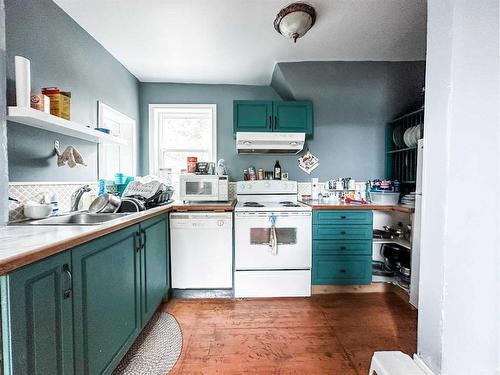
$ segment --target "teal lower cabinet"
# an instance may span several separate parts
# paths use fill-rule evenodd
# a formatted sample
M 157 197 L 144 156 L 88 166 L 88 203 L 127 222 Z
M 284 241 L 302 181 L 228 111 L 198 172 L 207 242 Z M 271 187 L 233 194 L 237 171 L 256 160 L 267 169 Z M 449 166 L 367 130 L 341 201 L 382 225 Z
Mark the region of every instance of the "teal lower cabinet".
M 168 262 L 168 221 L 163 218 L 149 220 L 141 226 L 141 231 L 143 238 L 143 248 L 141 256 L 142 294 L 142 318 L 141 325 L 144 326 L 149 320 L 162 300 L 168 287 L 168 271 L 169 267 Z
M 77 374 L 95 374 L 110 373 L 128 349 L 138 335 L 141 329 L 140 290 L 140 269 L 139 226 L 137 225 L 80 246 L 72 251 L 72 255 L 74 282 L 74 315 L 75 351 L 75 368 Z
M 110 374 L 128 350 L 161 302 L 168 289 L 168 216 L 160 216 L 123 229 L 59 254 L 21 268 L 0 278 L 2 298 L 3 369 L 5 374 Z
M 48 258 L 17 270 L 1 278 L 2 308 L 3 364 L 3 374 L 56 374 L 65 375 L 74 373 L 73 362 L 73 322 L 71 276 L 71 259 L 70 252 L 66 252 Z M 11 345 L 9 354 L 9 340 Z
M 372 279 L 372 211 L 360 211 L 328 210 L 326 211 L 314 211 L 313 216 L 313 248 L 312 285 L 353 285 L 370 284 Z

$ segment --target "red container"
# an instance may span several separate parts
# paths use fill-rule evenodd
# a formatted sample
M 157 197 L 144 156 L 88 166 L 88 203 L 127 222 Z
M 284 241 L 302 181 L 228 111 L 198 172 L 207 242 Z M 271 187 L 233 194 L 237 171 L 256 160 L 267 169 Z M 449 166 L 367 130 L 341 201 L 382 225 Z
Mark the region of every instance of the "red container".
M 197 160 L 198 162 L 197 157 L 187 157 L 187 173 L 194 173 L 196 172 Z

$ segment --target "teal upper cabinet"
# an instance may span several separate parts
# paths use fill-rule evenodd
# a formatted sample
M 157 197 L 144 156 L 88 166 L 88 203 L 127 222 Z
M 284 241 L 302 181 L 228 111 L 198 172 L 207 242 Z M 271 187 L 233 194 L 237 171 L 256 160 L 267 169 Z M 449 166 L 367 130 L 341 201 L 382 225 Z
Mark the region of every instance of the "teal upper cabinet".
M 312 102 L 308 101 L 294 101 L 276 102 L 273 102 L 273 113 L 274 117 L 273 126 L 273 131 L 282 132 L 303 132 L 307 134 L 312 134 L 313 130 L 313 111 Z
M 141 329 L 140 256 L 139 224 L 77 247 L 72 252 L 72 258 L 74 273 L 74 323 L 75 345 L 75 369 L 77 374 L 95 374 L 110 373 L 138 335 Z
M 241 100 L 235 100 L 233 103 L 233 128 L 234 132 L 273 132 L 303 132 L 310 136 L 313 132 L 313 106 L 311 101 L 263 101 Z
M 249 132 L 259 132 L 272 131 L 273 109 L 273 101 L 245 101 L 237 100 L 233 102 L 233 111 L 234 131 Z
M 141 260 L 142 288 L 142 327 L 148 322 L 165 295 L 168 287 L 168 221 L 163 217 L 148 220 L 141 225 L 141 232 L 143 240 L 143 247 Z
M 2 276 L 2 301 L 8 301 L 8 308 L 2 313 L 3 339 L 12 338 L 11 359 L 6 352 L 4 356 L 5 363 L 4 367 L 5 373 L 20 374 L 73 374 L 73 326 L 72 303 L 71 260 L 70 252 L 65 252 L 24 267 L 7 276 Z

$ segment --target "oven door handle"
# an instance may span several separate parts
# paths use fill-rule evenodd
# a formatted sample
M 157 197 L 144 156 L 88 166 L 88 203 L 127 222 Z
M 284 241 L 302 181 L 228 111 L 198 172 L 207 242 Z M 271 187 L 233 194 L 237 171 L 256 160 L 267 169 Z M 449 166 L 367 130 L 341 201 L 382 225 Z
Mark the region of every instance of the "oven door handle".
M 276 229 L 275 225 L 273 224 L 270 229 L 269 234 L 270 239 L 269 241 L 269 245 L 271 249 L 271 253 L 273 256 L 277 256 L 278 254 L 278 243 Z

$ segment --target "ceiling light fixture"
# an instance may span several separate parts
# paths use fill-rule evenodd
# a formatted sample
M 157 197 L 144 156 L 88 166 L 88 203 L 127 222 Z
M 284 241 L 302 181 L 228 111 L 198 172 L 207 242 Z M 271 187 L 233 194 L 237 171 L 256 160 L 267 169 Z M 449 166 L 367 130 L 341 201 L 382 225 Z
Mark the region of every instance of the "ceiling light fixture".
M 274 28 L 282 35 L 289 38 L 293 38 L 294 42 L 299 38 L 306 34 L 309 29 L 314 25 L 316 18 L 316 13 L 314 8 L 308 4 L 297 2 L 298 3 L 293 3 L 282 9 L 280 11 L 277 15 L 274 21 Z

